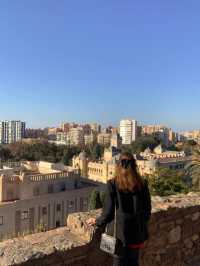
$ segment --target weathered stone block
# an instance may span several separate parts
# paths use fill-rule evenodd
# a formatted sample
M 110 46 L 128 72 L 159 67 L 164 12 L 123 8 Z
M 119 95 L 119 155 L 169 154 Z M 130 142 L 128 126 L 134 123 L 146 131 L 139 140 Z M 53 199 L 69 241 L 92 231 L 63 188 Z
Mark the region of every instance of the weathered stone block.
M 173 244 L 179 242 L 181 239 L 181 233 L 182 231 L 180 226 L 177 226 L 169 232 L 169 234 L 168 239 L 170 244 Z

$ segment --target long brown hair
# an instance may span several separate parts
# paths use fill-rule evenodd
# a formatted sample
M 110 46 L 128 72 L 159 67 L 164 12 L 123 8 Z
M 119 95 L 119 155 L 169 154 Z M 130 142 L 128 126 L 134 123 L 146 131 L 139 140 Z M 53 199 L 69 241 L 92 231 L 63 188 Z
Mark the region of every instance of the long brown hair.
M 144 183 L 143 179 L 142 178 L 138 173 L 136 161 L 131 153 L 127 152 L 123 152 L 120 157 L 120 161 L 125 158 L 132 161 L 131 162 L 131 163 L 127 169 L 123 168 L 120 163 L 117 166 L 116 170 L 116 174 L 115 179 L 118 187 L 120 191 L 132 192 L 138 189 L 139 190 L 141 189 Z

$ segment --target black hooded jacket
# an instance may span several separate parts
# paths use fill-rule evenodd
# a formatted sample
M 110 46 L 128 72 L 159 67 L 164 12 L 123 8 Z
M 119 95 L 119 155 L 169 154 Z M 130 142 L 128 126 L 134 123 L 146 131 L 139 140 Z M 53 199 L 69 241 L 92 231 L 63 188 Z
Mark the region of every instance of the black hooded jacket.
M 113 235 L 113 223 L 115 211 L 115 203 L 116 205 L 116 235 L 117 239 L 121 240 L 124 246 L 131 244 L 138 244 L 142 243 L 148 239 L 148 222 L 150 218 L 151 214 L 151 197 L 149 191 L 147 182 L 145 180 L 142 189 L 134 192 L 123 192 L 118 189 L 114 179 L 109 181 L 108 180 L 106 192 L 105 202 L 101 216 L 97 219 L 96 224 L 98 226 L 107 226 L 108 230 L 108 234 Z

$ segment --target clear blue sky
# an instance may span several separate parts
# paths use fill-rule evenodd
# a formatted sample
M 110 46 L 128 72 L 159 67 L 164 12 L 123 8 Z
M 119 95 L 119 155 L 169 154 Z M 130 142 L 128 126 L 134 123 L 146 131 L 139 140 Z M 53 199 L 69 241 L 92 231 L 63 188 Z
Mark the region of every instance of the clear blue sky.
M 130 117 L 135 118 L 144 123 L 162 123 L 179 130 L 185 129 L 200 128 L 200 18 L 199 14 L 200 6 L 200 0 L 170 0 L 166 1 L 154 0 L 135 1 L 131 0 L 75 0 L 71 1 L 63 0 L 5 0 L 0 2 L 0 119 L 24 119 L 29 127 L 40 127 L 56 125 L 61 121 L 68 121 L 89 122 L 96 121 L 105 124 L 117 124 L 121 118 Z

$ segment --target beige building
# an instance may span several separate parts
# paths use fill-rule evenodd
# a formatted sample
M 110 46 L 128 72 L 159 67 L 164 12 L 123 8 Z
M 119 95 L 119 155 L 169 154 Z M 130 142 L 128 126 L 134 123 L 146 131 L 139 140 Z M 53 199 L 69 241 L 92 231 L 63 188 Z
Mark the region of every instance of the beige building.
M 81 178 L 79 173 L 71 168 L 67 167 L 62 164 L 55 164 L 44 162 L 24 162 L 13 168 L 4 167 L 0 172 L 0 238 L 6 238 L 16 236 L 20 234 L 34 232 L 41 228 L 45 230 L 49 230 L 66 224 L 66 218 L 70 212 L 85 211 L 88 209 L 88 199 L 89 193 L 97 186 L 94 182 Z
M 91 123 L 90 126 L 91 130 L 95 133 L 100 133 L 101 131 L 101 125 L 100 125 L 97 123 Z
M 163 125 L 144 125 L 146 126 L 142 126 L 142 133 L 145 135 L 151 135 L 162 130 L 163 129 L 167 127 Z
M 104 150 L 104 155 L 102 159 L 98 161 L 92 161 L 87 158 L 85 152 L 80 153 L 79 156 L 74 156 L 72 162 L 72 168 L 76 169 L 80 172 L 82 176 L 87 178 L 91 180 L 97 181 L 102 183 L 106 183 L 110 179 L 114 177 L 116 169 L 116 166 L 120 158 L 120 152 L 113 147 L 109 148 Z M 152 151 L 148 148 L 142 153 L 138 156 L 135 155 L 139 172 L 142 176 L 151 175 L 155 173 L 157 169 L 162 168 L 167 168 L 171 169 L 178 170 L 184 169 L 185 165 L 192 159 L 186 156 L 184 152 L 169 151 L 163 150 L 162 146 L 160 145 Z
M 122 143 L 122 139 L 118 133 L 114 134 L 112 134 L 111 137 L 111 144 L 110 142 L 111 147 L 113 147 L 117 148 L 117 149 L 121 147 Z
M 72 159 L 72 168 L 78 170 L 81 176 L 86 177 L 88 177 L 88 168 L 89 160 L 86 155 L 85 151 L 81 152 L 78 156 L 74 156 Z
M 198 142 L 200 141 L 200 130 L 195 130 L 191 131 L 187 131 L 180 133 L 182 138 L 184 138 L 190 140 L 194 140 Z
M 114 177 L 115 173 L 116 166 L 115 163 L 102 161 L 98 163 L 93 162 L 89 162 L 88 167 L 88 175 L 89 179 L 93 180 L 97 182 L 103 183 L 107 183 L 107 181 Z
M 60 127 L 62 131 L 62 132 L 67 133 L 68 133 L 71 126 L 70 127 L 70 123 L 62 122 L 60 126 Z
M 137 163 L 139 171 L 142 176 L 154 174 L 157 169 L 160 168 L 167 168 L 175 170 L 179 170 L 184 169 L 185 166 L 191 158 L 186 156 L 184 152 L 185 151 L 176 152 L 178 151 L 169 151 L 163 150 L 162 146 L 160 145 L 153 150 L 155 151 L 151 151 L 148 147 L 144 152 L 140 153 L 140 155 L 137 159 Z
M 147 159 L 154 159 L 171 158 L 182 158 L 186 157 L 185 152 L 183 151 L 171 151 L 163 149 L 162 145 L 159 145 L 152 151 L 148 148 L 143 152 L 139 154 L 144 158 Z
M 188 162 L 191 160 L 189 157 L 185 157 L 185 158 L 180 157 L 178 158 L 168 158 L 152 159 L 148 159 L 138 158 L 137 161 L 138 169 L 140 174 L 143 176 L 153 175 L 159 168 L 167 168 L 173 170 L 183 170 Z
M 74 169 L 78 169 L 81 173 L 81 175 L 88 178 L 89 179 L 103 183 L 107 183 L 107 181 L 113 177 L 114 177 L 116 168 L 116 164 L 119 159 L 120 154 L 119 153 L 116 149 L 112 147 L 109 148 L 104 150 L 104 157 L 103 159 L 96 162 L 97 161 L 90 161 L 86 156 L 85 152 L 81 152 L 79 156 L 74 156 L 72 162 L 72 166 Z
M 71 128 L 68 133 L 64 132 L 58 132 L 56 135 L 56 141 L 51 141 L 49 142 L 54 143 L 57 145 L 75 145 L 73 146 L 82 145 L 88 145 L 93 144 L 96 139 L 96 134 L 92 132 L 90 134 L 86 134 L 85 135 L 84 130 L 82 127 L 79 127 L 75 128 Z
M 119 134 L 119 128 L 117 127 L 112 127 L 111 129 L 111 133 L 114 134 Z
M 60 133 L 61 129 L 56 127 L 51 127 L 53 128 L 48 128 L 48 135 L 56 135 L 59 131 Z
M 88 145 L 93 144 L 96 138 L 94 133 L 90 133 L 92 134 L 88 134 L 84 135 L 84 141 L 85 145 Z
M 147 125 L 142 127 L 142 134 L 145 135 L 152 135 L 157 136 L 157 138 L 163 141 L 165 145 L 169 145 L 170 141 L 170 138 L 173 136 L 170 136 L 170 130 L 172 130 L 166 127 L 167 126 L 159 125 Z
M 102 145 L 109 146 L 111 142 L 111 134 L 109 133 L 100 133 L 99 135 L 98 133 L 97 142 Z
M 169 131 L 169 141 L 172 145 L 173 144 L 177 143 L 178 139 L 178 134 L 176 133 L 171 129 Z
M 137 161 L 138 172 L 139 172 L 141 176 L 147 176 L 152 175 L 156 172 L 157 166 L 157 161 L 155 160 L 151 160 L 140 158 L 138 158 Z
M 58 132 L 56 135 L 56 144 L 65 145 L 70 145 L 70 137 L 68 133 L 62 132 Z
M 69 139 L 70 145 L 84 145 L 84 132 L 82 127 L 79 127 L 75 128 L 71 128 L 69 131 Z

